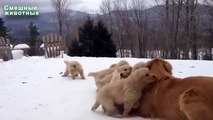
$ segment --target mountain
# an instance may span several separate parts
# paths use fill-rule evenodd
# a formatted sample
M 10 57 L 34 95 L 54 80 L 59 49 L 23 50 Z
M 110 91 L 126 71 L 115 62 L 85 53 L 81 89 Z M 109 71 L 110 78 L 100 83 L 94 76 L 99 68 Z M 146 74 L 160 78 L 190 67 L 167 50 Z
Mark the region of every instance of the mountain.
M 54 12 L 50 12 L 48 13 L 40 13 L 40 15 L 36 17 L 4 17 L 4 20 L 6 25 L 10 30 L 11 28 L 11 35 L 17 38 L 20 38 L 28 36 L 28 26 L 30 22 L 34 22 L 35 25 L 39 28 L 39 32 L 43 35 L 52 32 L 57 32 L 57 24 L 56 15 Z M 78 26 L 75 25 L 80 23 L 78 22 L 82 22 L 79 24 L 82 24 L 86 18 L 88 16 L 92 17 L 95 21 L 98 17 L 102 17 L 103 18 L 108 16 L 108 14 L 101 15 L 97 14 L 91 14 L 83 12 L 70 10 L 68 11 L 69 17 L 69 21 L 74 27 L 72 27 L 72 30 L 75 31 L 77 30 L 73 30 L 73 29 L 77 29 Z M 141 12 L 146 12 L 146 13 L 148 16 L 148 21 L 154 24 L 158 23 L 159 19 L 160 17 L 161 19 L 161 11 L 165 10 L 165 5 L 159 5 L 147 9 Z M 202 22 L 209 18 L 206 12 L 209 9 L 208 6 L 202 5 L 198 5 L 200 11 L 199 11 L 201 18 Z M 121 11 L 112 11 L 111 13 L 115 15 L 119 13 Z M 130 10 L 129 9 L 128 14 L 130 14 L 130 18 L 134 16 L 131 16 L 132 12 L 132 10 Z
M 56 15 L 54 12 L 51 12 L 47 13 L 40 13 L 40 15 L 39 16 L 23 17 L 24 16 L 18 17 L 10 17 L 12 16 L 7 17 L 3 17 L 4 20 L 6 25 L 11 31 L 11 35 L 16 37 L 18 38 L 23 37 L 28 35 L 28 26 L 30 22 L 32 22 L 39 28 L 39 32 L 43 35 L 47 33 L 54 32 L 58 32 L 56 31 L 57 25 Z M 84 19 L 87 15 L 88 16 L 94 17 L 95 15 L 90 14 L 78 11 L 74 11 L 70 10 L 68 12 L 69 16 L 69 20 L 70 19 L 72 23 L 72 21 L 76 21 Z

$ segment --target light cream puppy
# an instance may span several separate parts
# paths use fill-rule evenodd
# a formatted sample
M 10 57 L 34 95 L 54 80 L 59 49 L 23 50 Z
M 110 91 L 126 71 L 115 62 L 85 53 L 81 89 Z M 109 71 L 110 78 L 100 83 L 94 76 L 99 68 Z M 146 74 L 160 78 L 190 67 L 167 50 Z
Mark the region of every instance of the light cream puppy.
M 119 67 L 125 65 L 130 65 L 126 60 L 123 60 L 119 61 L 116 65 L 116 67 Z
M 96 83 L 97 91 L 105 85 L 109 83 L 111 83 L 117 80 L 123 79 L 126 78 L 131 74 L 132 68 L 130 65 L 125 65 L 121 66 L 115 69 L 113 73 L 111 74 L 106 75 L 105 77 L 101 79 L 96 81 Z
M 145 67 L 146 67 L 145 63 L 143 62 L 139 62 L 137 63 L 134 65 L 133 66 L 132 72 L 133 71 L 134 71 L 140 68 Z
M 116 68 L 112 74 L 112 79 L 111 77 L 110 83 L 112 83 L 118 80 L 120 80 L 124 78 L 126 78 L 130 75 L 132 71 L 132 67 L 130 65 L 126 64 L 127 65 L 124 65 L 120 67 L 117 68 L 117 70 Z
M 105 85 L 109 83 L 113 76 L 113 74 L 109 74 L 107 75 L 103 78 L 99 80 L 95 81 L 96 87 L 97 89 L 96 90 L 98 91 Z
M 73 79 L 75 79 L 80 73 L 81 78 L 84 79 L 85 79 L 83 68 L 81 64 L 77 61 L 64 61 L 65 65 L 66 63 L 66 68 L 64 74 L 61 76 L 65 77 L 69 75 L 70 74 L 71 74 Z
M 117 64 L 115 63 L 113 64 L 111 64 L 109 68 L 113 68 L 116 67 Z
M 116 64 L 117 63 L 111 64 L 109 68 L 112 68 L 121 66 L 125 65 L 129 65 L 129 64 L 126 60 L 122 60 L 120 61 Z
M 141 68 L 137 70 L 130 74 L 130 76 L 125 79 L 121 81 L 121 80 L 116 81 L 112 84 L 107 84 L 102 88 L 101 88 L 97 94 L 96 99 L 96 101 L 91 110 L 93 110 L 93 111 L 99 107 L 99 105 L 102 105 L 105 110 L 105 111 L 108 116 L 119 117 L 116 110 L 115 105 L 116 104 L 124 104 L 124 109 L 123 116 L 127 117 L 129 112 L 130 112 L 133 107 L 137 107 L 138 102 L 142 95 L 142 91 L 148 84 L 153 83 L 156 79 L 156 77 L 152 74 L 149 73 L 149 69 L 147 68 Z
M 127 61 L 123 60 L 120 61 L 120 62 L 115 65 L 117 66 L 112 65 L 115 66 L 108 69 L 101 70 L 97 72 L 91 72 L 87 75 L 89 76 L 93 76 L 95 80 L 96 81 L 97 81 L 103 78 L 109 74 L 112 74 L 116 68 L 117 68 L 124 65 L 129 65 L 129 63 Z
M 116 68 L 111 68 L 107 69 L 101 70 L 97 72 L 91 72 L 87 75 L 89 76 L 93 76 L 96 82 L 97 81 L 98 81 L 106 76 L 110 74 L 112 74 L 115 69 Z

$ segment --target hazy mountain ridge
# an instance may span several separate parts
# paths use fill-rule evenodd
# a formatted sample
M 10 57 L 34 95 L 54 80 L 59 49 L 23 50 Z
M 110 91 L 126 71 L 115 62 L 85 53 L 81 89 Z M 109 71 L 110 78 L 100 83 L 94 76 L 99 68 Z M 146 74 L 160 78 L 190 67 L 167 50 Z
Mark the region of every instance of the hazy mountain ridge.
M 23 37 L 27 35 L 28 26 L 30 22 L 33 22 L 39 29 L 39 33 L 40 31 L 41 35 L 51 32 L 56 32 L 57 22 L 56 18 L 56 14 L 53 12 L 50 12 L 46 13 L 40 13 L 40 15 L 39 16 L 31 17 L 3 17 L 6 25 L 10 30 L 11 28 L 11 35 L 15 37 Z M 82 16 L 89 15 L 89 14 L 83 12 L 75 11 L 71 11 L 70 9 L 69 14 L 70 18 L 73 20 L 77 20 L 82 19 Z M 18 31 L 22 31 L 21 33 Z M 23 32 L 24 31 L 26 32 Z
M 30 22 L 34 22 L 35 25 L 39 28 L 39 32 L 43 35 L 52 32 L 57 32 L 57 25 L 56 14 L 53 12 L 50 12 L 46 13 L 40 13 L 40 15 L 36 17 L 3 17 L 6 25 L 10 30 L 11 28 L 11 34 L 12 36 L 20 38 L 21 37 L 26 37 L 28 34 L 28 26 Z M 98 16 L 105 17 L 109 14 L 100 15 L 98 14 L 91 14 L 83 12 L 70 10 L 68 11 L 69 15 L 69 20 L 70 22 L 77 21 L 81 21 L 85 19 L 88 16 L 93 17 L 91 18 L 96 19 Z M 158 5 L 160 6 L 155 6 L 147 9 L 143 11 L 144 13 L 145 11 L 148 16 L 148 21 L 154 23 L 158 21 L 161 15 L 159 12 L 165 9 L 165 5 Z M 206 11 L 208 8 L 208 7 L 203 5 L 199 5 L 199 9 L 201 9 L 200 14 L 202 15 L 201 18 L 203 19 L 207 19 L 206 16 Z M 117 14 L 117 11 L 112 11 L 112 14 Z M 129 14 L 132 14 L 132 10 L 128 10 Z

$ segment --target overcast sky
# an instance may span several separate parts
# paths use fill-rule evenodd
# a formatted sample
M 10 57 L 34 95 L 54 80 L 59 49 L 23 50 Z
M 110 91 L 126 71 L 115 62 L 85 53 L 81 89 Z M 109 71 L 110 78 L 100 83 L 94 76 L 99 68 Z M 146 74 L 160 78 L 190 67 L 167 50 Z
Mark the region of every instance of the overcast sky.
M 6 5 L 15 5 L 32 6 L 30 5 L 34 6 L 37 6 L 39 9 L 39 11 L 44 12 L 48 12 L 53 10 L 51 4 L 51 0 L 0 0 L 0 15 L 2 15 L 3 11 L 3 6 Z M 90 13 L 98 13 L 99 11 L 99 7 L 101 3 L 102 0 L 71 0 L 71 3 L 70 8 L 73 10 L 77 10 Z M 146 4 L 148 5 L 152 5 L 154 0 L 145 0 L 147 1 Z

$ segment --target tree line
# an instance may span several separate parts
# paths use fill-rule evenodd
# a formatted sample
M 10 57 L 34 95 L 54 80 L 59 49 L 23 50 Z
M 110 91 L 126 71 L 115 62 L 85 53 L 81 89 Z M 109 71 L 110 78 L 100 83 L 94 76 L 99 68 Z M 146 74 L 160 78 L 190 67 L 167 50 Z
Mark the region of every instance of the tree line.
M 89 17 L 88 17 L 84 24 L 80 27 L 79 26 L 78 35 L 74 40 L 72 40 L 70 45 L 69 46 L 67 54 L 71 56 L 79 56 L 98 57 L 116 57 L 116 47 L 113 41 L 112 40 L 111 35 L 101 20 L 100 20 L 96 23 Z M 36 25 L 32 22 L 31 22 L 28 27 L 29 36 L 28 40 L 28 44 L 30 47 L 28 55 L 31 56 L 35 56 L 40 54 L 38 52 L 40 48 L 38 44 L 41 40 L 39 36 L 40 34 L 38 29 Z M 9 31 L 10 31 L 4 24 L 4 22 L 2 18 L 0 18 L 0 36 L 6 38 L 11 38 L 10 34 L 9 36 Z M 59 31 L 62 30 L 60 27 Z
M 148 19 L 149 14 L 145 5 L 144 0 L 134 0 L 130 1 L 126 0 L 103 0 L 100 8 L 101 12 L 105 15 L 103 19 L 106 25 L 107 24 L 110 31 L 118 49 L 120 49 L 120 53 L 122 57 L 125 57 L 125 51 L 126 49 L 130 50 L 134 57 L 158 57 L 174 59 L 198 59 L 199 52 L 202 52 L 204 59 L 208 59 L 212 60 L 212 50 L 213 44 L 211 41 L 213 40 L 213 36 L 212 32 L 213 28 L 213 1 L 183 0 L 156 0 L 156 5 L 158 5 L 157 11 L 155 11 L 158 17 L 154 23 Z M 205 16 L 201 15 L 205 14 Z

